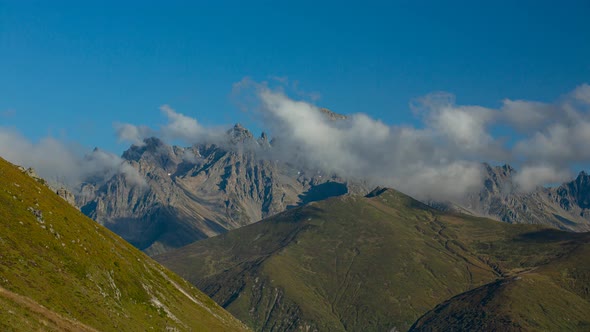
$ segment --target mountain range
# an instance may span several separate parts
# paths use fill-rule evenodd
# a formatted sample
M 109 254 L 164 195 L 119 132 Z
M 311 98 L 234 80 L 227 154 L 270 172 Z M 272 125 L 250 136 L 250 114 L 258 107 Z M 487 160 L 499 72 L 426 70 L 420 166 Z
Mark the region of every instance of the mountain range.
M 247 328 L 220 307 L 224 308 L 256 331 L 445 330 L 583 330 L 590 327 L 589 265 L 587 260 L 590 224 L 590 176 L 582 171 L 575 180 L 553 187 L 541 187 L 523 193 L 514 180 L 517 171 L 508 165 L 498 166 L 483 164 L 484 177 L 480 190 L 455 201 L 420 201 L 392 189 L 379 187 L 369 192 L 368 183 L 273 159 L 274 142 L 263 133 L 258 139 L 240 125 L 233 126 L 221 141 L 184 147 L 170 145 L 153 136 L 123 152 L 122 158 L 140 177 L 127 174 L 90 178 L 72 195 L 68 190 L 52 188 L 31 169 L 18 168 L 0 160 L 3 226 L 1 234 L 0 301 L 6 310 L 0 312 L 1 327 L 8 329 L 88 330 L 147 329 L 243 330 Z M 199 291 L 137 250 L 144 251 L 204 292 Z M 336 113 L 321 110 L 333 122 L 344 119 Z M 88 310 L 98 303 L 100 310 Z
M 88 179 L 77 192 L 76 201 L 82 212 L 113 231 L 146 253 L 154 255 L 241 227 L 297 206 L 331 197 L 349 194 L 367 194 L 371 188 L 360 179 L 350 179 L 270 158 L 274 144 L 264 133 L 257 139 L 244 127 L 236 125 L 226 133 L 226 140 L 221 144 L 202 143 L 187 147 L 169 145 L 154 137 L 145 139 L 142 145 L 132 145 L 121 157 L 138 172 L 145 182 L 138 184 L 136 179 L 119 174 L 109 178 Z M 516 172 L 510 165 L 494 166 L 483 163 L 482 167 L 484 176 L 480 190 L 455 201 L 440 201 L 424 200 L 426 204 L 441 210 L 452 210 L 511 223 L 541 224 L 572 231 L 590 231 L 590 176 L 582 171 L 576 179 L 556 187 L 540 187 L 530 192 L 521 192 L 513 180 Z M 334 121 L 344 119 L 341 115 L 323 109 L 324 114 Z
M 510 223 L 523 223 L 547 225 L 560 229 L 572 231 L 590 231 L 590 177 L 584 170 L 573 180 L 554 187 L 538 187 L 530 192 L 522 192 L 514 182 L 516 170 L 507 165 L 493 167 L 488 164 L 483 164 L 485 176 L 481 190 L 477 193 L 468 194 L 459 202 L 450 204 L 445 206 L 460 211 L 488 217 Z M 438 206 L 444 209 L 445 203 Z
M 122 174 L 106 179 L 90 180 L 82 186 L 76 201 L 82 212 L 112 230 L 137 247 L 149 254 L 155 254 L 247 225 L 290 208 L 310 202 L 353 192 L 361 193 L 367 190 L 361 183 L 352 183 L 336 176 L 258 157 L 255 150 L 271 149 L 272 145 L 264 134 L 256 140 L 249 131 L 237 124 L 227 132 L 227 145 L 198 144 L 188 148 L 168 145 L 157 138 L 147 138 L 141 146 L 134 145 L 122 154 L 122 158 L 139 172 L 146 184 L 138 184 Z

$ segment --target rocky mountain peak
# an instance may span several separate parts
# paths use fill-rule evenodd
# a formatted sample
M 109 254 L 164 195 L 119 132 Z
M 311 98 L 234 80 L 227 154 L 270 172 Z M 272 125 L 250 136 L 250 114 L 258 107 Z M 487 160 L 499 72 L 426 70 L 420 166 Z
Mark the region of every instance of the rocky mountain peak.
M 330 120 L 335 121 L 339 120 L 343 120 L 347 119 L 347 116 L 340 114 L 334 112 L 326 108 L 320 108 L 320 112 Z
M 581 171 L 577 177 L 576 180 L 576 182 L 581 183 L 588 183 L 588 182 L 590 179 L 590 175 L 584 171 Z
M 150 137 L 143 140 L 144 145 L 133 145 L 127 150 L 122 154 L 122 158 L 127 160 L 134 161 L 139 161 L 146 152 L 152 154 L 160 154 L 164 151 L 169 150 L 169 146 L 160 139 L 156 137 Z
M 145 149 L 153 150 L 158 149 L 158 148 L 166 145 L 161 139 L 152 136 L 143 140 Z
M 251 132 L 240 124 L 236 123 L 232 128 L 227 131 L 227 133 L 232 143 L 242 143 L 249 140 L 253 139 L 253 136 Z
M 507 164 L 505 164 L 499 168 L 507 175 L 512 175 L 510 174 L 514 173 L 515 169 L 509 165 Z
M 558 196 L 560 206 L 566 210 L 570 210 L 577 205 L 579 207 L 583 209 L 590 209 L 590 176 L 585 171 L 581 171 L 575 180 L 563 184 L 556 189 L 556 192 Z
M 268 138 L 267 134 L 264 132 L 262 132 L 260 137 L 259 137 L 257 141 L 260 146 L 264 148 L 267 148 L 271 146 L 271 145 Z
M 167 144 L 158 138 L 154 137 L 144 139 L 144 144 L 140 146 L 136 145 L 133 145 L 122 154 L 122 158 L 129 161 L 132 161 L 147 165 L 156 165 L 158 166 L 167 172 L 173 172 L 178 164 L 182 162 L 184 153 L 184 149 L 171 146 Z

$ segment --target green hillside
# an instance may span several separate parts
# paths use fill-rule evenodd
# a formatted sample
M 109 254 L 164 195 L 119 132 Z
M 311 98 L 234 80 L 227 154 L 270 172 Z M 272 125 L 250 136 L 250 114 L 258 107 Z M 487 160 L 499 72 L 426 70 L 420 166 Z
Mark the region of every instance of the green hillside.
M 412 331 L 454 330 L 459 331 L 479 329 L 505 331 L 590 331 L 590 260 L 590 245 L 584 241 L 571 252 L 545 265 L 518 275 L 491 283 L 459 295 L 439 305 L 419 319 L 412 327 Z M 551 241 L 560 239 L 547 239 Z
M 549 230 L 533 225 L 512 225 L 481 218 L 439 212 L 394 190 L 378 190 L 368 197 L 350 196 L 335 198 L 291 210 L 260 222 L 156 257 L 161 262 L 197 286 L 229 311 L 256 330 L 269 331 L 313 330 L 348 331 L 406 331 L 417 319 L 440 303 L 454 296 L 499 280 L 508 280 L 551 262 L 561 261 L 590 240 L 588 234 L 573 234 Z M 588 307 L 580 307 L 580 312 L 590 317 Z M 566 318 L 579 319 L 583 318 L 576 312 Z
M 185 281 L 161 266 L 108 230 L 83 215 L 41 183 L 26 175 L 16 167 L 0 158 L 0 330 L 5 331 L 173 331 L 234 331 L 245 330 L 244 326 L 210 299 Z

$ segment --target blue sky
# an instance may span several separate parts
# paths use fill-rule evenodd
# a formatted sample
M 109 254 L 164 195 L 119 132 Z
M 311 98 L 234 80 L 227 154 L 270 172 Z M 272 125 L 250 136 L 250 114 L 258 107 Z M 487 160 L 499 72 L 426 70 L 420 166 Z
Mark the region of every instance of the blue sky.
M 590 1 L 495 1 L 482 4 L 478 1 L 367 1 L 357 3 L 302 1 L 279 4 L 275 1 L 257 2 L 146 2 L 100 1 L 91 5 L 76 1 L 0 1 L 0 126 L 14 128 L 33 141 L 49 135 L 90 148 L 95 145 L 120 154 L 127 144 L 117 143 L 113 128 L 115 122 L 140 123 L 155 127 L 165 120 L 158 107 L 166 104 L 206 125 L 227 125 L 238 122 L 257 129 L 257 122 L 231 102 L 232 85 L 247 76 L 259 82 L 275 77 L 286 77 L 298 86 L 290 92 L 293 98 L 302 98 L 294 90 L 320 94 L 317 104 L 345 114 L 363 112 L 388 124 L 417 123 L 408 105 L 409 101 L 434 91 L 447 91 L 456 95 L 458 103 L 498 107 L 504 98 L 533 100 L 549 102 L 590 80 Z

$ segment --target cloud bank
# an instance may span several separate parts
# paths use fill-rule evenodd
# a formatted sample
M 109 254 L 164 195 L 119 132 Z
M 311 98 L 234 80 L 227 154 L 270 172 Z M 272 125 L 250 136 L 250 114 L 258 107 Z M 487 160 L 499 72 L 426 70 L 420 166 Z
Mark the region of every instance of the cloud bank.
M 516 190 L 529 191 L 540 185 L 571 180 L 572 165 L 590 164 L 590 149 L 585 148 L 590 139 L 590 85 L 583 84 L 551 103 L 505 99 L 497 109 L 473 105 L 457 105 L 452 94 L 441 92 L 433 93 L 412 101 L 409 106 L 421 123 L 417 126 L 389 126 L 362 113 L 352 114 L 344 121 L 333 121 L 321 116 L 318 107 L 309 103 L 291 99 L 280 89 L 271 89 L 267 85 L 245 80 L 236 85 L 240 93 L 249 87 L 260 101 L 256 108 L 260 118 L 280 145 L 277 150 L 287 162 L 296 158 L 314 167 L 341 175 L 367 179 L 378 184 L 392 186 L 420 198 L 453 199 L 482 187 L 482 173 L 481 162 L 510 163 L 521 168 L 515 177 Z
M 160 110 L 168 121 L 158 129 L 153 129 L 146 126 L 126 123 L 115 123 L 114 128 L 119 141 L 131 143 L 142 147 L 144 139 L 153 136 L 158 137 L 167 141 L 179 141 L 189 145 L 196 143 L 210 141 L 216 142 L 222 140 L 224 131 L 220 128 L 209 128 L 203 126 L 195 119 L 175 111 L 168 105 L 161 105 Z
M 144 180 L 136 170 L 128 163 L 112 153 L 96 149 L 86 154 L 82 153 L 80 148 L 73 145 L 69 145 L 50 137 L 45 138 L 35 143 L 30 141 L 12 129 L 0 127 L 0 156 L 12 163 L 26 167 L 34 167 L 37 173 L 54 185 L 59 186 L 63 185 L 74 190 L 78 189 L 81 183 L 91 178 L 108 179 L 117 174 L 123 174 L 131 184 L 144 185 Z
M 325 116 L 315 104 L 289 97 L 282 88 L 271 88 L 266 84 L 245 79 L 234 85 L 234 95 L 244 101 L 241 106 L 253 113 L 275 141 L 271 154 L 265 152 L 262 156 L 351 178 L 362 179 L 376 185 L 391 186 L 417 197 L 432 199 L 455 199 L 481 188 L 483 178 L 481 162 L 512 163 L 521 169 L 515 177 L 516 190 L 529 191 L 540 185 L 570 180 L 572 165 L 590 163 L 590 149 L 585 148 L 586 142 L 590 141 L 590 85 L 583 84 L 552 103 L 534 101 L 505 99 L 497 109 L 473 105 L 457 105 L 453 94 L 442 92 L 433 93 L 411 101 L 409 107 L 419 120 L 419 126 L 406 126 L 388 125 L 363 113 L 350 114 L 345 120 L 335 120 Z M 162 111 L 169 121 L 156 131 L 145 127 L 128 124 L 116 126 L 119 138 L 139 145 L 144 137 L 155 135 L 168 140 L 180 140 L 188 144 L 206 142 L 221 143 L 224 130 L 203 127 L 194 119 L 163 106 Z M 498 127 L 504 128 L 501 135 L 493 134 Z
M 281 87 L 272 88 L 267 84 L 244 79 L 234 85 L 234 95 L 241 107 L 251 113 L 273 140 L 273 149 L 259 149 L 259 157 L 287 162 L 305 169 L 315 169 L 345 177 L 364 180 L 373 185 L 390 186 L 423 199 L 457 199 L 469 192 L 477 191 L 482 187 L 483 173 L 481 162 L 510 163 L 520 169 L 514 179 L 518 190 L 529 191 L 540 185 L 565 181 L 572 178 L 572 166 L 590 164 L 590 149 L 585 148 L 590 139 L 590 85 L 583 84 L 551 103 L 523 100 L 504 99 L 498 109 L 472 105 L 458 105 L 451 93 L 436 92 L 411 101 L 409 107 L 418 120 L 415 126 L 388 125 L 363 113 L 348 114 L 345 120 L 335 120 L 324 113 L 311 101 L 298 100 L 291 97 Z M 35 166 L 41 175 L 69 184 L 91 176 L 122 173 L 140 184 L 142 180 L 132 167 L 115 155 L 102 151 L 95 151 L 84 156 L 59 141 L 49 138 L 33 144 L 15 132 L 0 128 L 0 155 L 15 163 Z M 116 123 L 114 127 L 119 140 L 142 146 L 144 138 L 156 136 L 170 143 L 179 142 L 186 145 L 202 143 L 228 144 L 227 128 L 202 126 L 197 119 L 173 110 L 169 105 L 160 108 L 167 121 L 157 128 L 127 123 Z M 296 92 L 300 99 L 304 95 L 300 92 Z

